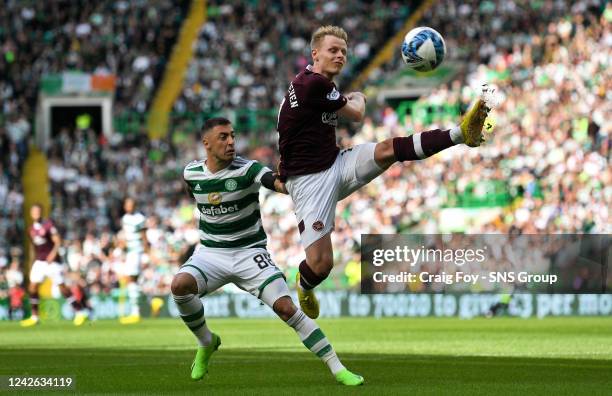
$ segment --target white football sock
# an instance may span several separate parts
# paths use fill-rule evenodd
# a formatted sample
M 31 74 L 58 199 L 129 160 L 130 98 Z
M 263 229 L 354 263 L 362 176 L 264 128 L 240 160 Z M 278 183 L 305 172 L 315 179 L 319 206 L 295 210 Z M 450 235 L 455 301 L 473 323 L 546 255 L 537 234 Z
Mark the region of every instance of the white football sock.
M 131 315 L 140 315 L 139 305 L 140 287 L 136 282 L 130 282 L 127 287 L 127 293 L 129 302 L 131 306 Z
M 200 298 L 193 294 L 186 294 L 188 295 L 181 296 L 173 295 L 173 298 L 178 308 L 182 319 L 196 337 L 200 346 L 208 346 L 212 340 L 212 334 L 206 325 L 206 321 L 204 315 L 204 307 Z
M 334 350 L 323 333 L 317 325 L 315 321 L 305 315 L 299 308 L 296 312 L 286 323 L 295 330 L 303 344 L 323 361 L 327 364 L 333 376 L 345 368 L 340 361 Z
M 453 143 L 458 144 L 463 143 L 464 141 L 463 135 L 460 126 L 456 126 L 450 130 L 450 137 Z

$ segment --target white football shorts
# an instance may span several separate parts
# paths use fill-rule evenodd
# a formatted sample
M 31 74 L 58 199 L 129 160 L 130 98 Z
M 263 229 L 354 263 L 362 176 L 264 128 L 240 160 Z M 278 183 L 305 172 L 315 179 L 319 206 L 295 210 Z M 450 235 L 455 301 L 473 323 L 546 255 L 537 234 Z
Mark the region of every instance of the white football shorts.
M 140 252 L 127 252 L 125 256 L 125 260 L 118 266 L 117 271 L 119 275 L 124 276 L 138 276 L 141 271 L 141 265 L 143 261 L 143 257 L 144 253 Z
M 295 205 L 295 211 L 303 247 L 305 249 L 313 243 L 332 231 L 334 227 L 336 204 L 384 172 L 375 161 L 374 154 L 376 143 L 367 143 L 341 150 L 332 166 L 324 171 L 312 174 L 289 177 L 286 183 L 286 187 Z
M 200 246 L 192 256 L 182 265 L 178 273 L 190 273 L 196 280 L 200 297 L 213 292 L 228 283 L 232 283 L 241 289 L 260 299 L 265 288 L 278 278 L 286 287 L 280 289 L 275 286 L 275 296 L 268 296 L 271 303 L 281 297 L 290 295 L 284 279 L 284 275 L 277 267 L 266 249 L 262 248 L 211 248 Z
M 57 262 L 48 263 L 47 261 L 41 260 L 35 260 L 32 265 L 30 273 L 29 279 L 31 283 L 42 283 L 47 277 L 51 279 L 52 283 L 56 285 L 63 284 L 65 283 L 64 277 L 65 273 L 64 266 Z

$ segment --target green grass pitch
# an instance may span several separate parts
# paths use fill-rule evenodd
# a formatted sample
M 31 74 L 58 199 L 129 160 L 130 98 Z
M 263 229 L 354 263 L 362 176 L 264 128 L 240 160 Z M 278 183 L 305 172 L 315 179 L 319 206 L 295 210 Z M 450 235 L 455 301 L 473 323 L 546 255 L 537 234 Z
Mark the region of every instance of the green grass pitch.
M 506 318 L 465 320 L 432 318 L 408 319 L 327 319 L 318 321 L 346 366 L 366 378 L 364 387 L 350 389 L 337 385 L 325 366 L 305 349 L 293 331 L 279 320 L 209 319 L 209 326 L 222 337 L 223 344 L 212 360 L 210 374 L 201 382 L 191 382 L 189 375 L 195 340 L 179 319 L 150 319 L 136 325 L 123 326 L 113 321 L 100 321 L 76 329 L 68 322 L 44 324 L 35 328 L 22 329 L 15 323 L 0 323 L 0 375 L 75 375 L 78 393 L 205 394 L 311 395 L 316 394 L 402 394 L 421 395 L 462 394 L 469 395 L 514 394 L 595 395 L 612 393 L 612 317 L 566 318 L 526 319 Z

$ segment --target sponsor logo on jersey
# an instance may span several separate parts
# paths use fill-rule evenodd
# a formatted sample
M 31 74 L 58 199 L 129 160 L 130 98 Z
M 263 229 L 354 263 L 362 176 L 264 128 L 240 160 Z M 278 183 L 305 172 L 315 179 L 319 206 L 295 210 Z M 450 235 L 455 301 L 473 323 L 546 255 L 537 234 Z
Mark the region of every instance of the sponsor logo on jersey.
M 336 89 L 335 87 L 334 87 L 331 92 L 326 95 L 327 99 L 330 100 L 338 100 L 340 96 L 340 94 Z
M 195 186 L 194 191 L 201 191 L 201 188 L 199 184 L 196 184 L 196 188 Z
M 209 207 L 211 208 L 202 207 L 201 212 L 201 213 L 205 215 L 214 217 L 215 216 L 238 212 L 239 210 L 238 204 L 236 204 L 229 206 L 221 205 L 217 207 Z
M 218 192 L 214 192 L 209 194 L 208 195 L 208 200 L 210 204 L 216 205 L 220 204 L 222 200 L 222 195 Z
M 313 223 L 312 226 L 313 229 L 318 232 L 324 229 L 324 225 L 322 221 L 317 221 Z
M 39 246 L 45 244 L 47 241 L 47 239 L 40 235 L 35 235 L 32 239 L 33 244 L 37 246 Z
M 225 187 L 228 191 L 232 191 L 236 190 L 237 186 L 238 186 L 237 182 L 233 179 L 228 179 L 225 183 Z
M 336 127 L 338 122 L 338 118 L 336 113 L 334 112 L 324 112 L 323 111 L 321 121 L 322 119 L 322 123 L 330 125 Z

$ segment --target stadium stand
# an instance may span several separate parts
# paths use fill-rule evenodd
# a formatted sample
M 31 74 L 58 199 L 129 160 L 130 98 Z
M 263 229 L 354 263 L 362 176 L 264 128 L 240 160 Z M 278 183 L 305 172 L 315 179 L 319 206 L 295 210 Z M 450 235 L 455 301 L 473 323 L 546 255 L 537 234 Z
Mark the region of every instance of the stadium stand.
M 611 110 L 609 95 L 611 22 L 610 5 L 604 11 L 600 2 L 555 3 L 558 8 L 542 10 L 536 3 L 519 7 L 511 2 L 474 2 L 455 9 L 448 1 L 434 7 L 420 24 L 440 27 L 450 42 L 449 48 L 461 48 L 454 56 L 467 64 L 467 73 L 419 100 L 435 110 L 450 105 L 465 109 L 473 98 L 481 81 L 495 82 L 506 96 L 504 103 L 494 113 L 498 126 L 493 140 L 483 149 L 454 148 L 426 161 L 427 165 L 417 162 L 396 166 L 369 186 L 339 203 L 334 244 L 338 253 L 337 263 L 348 263 L 358 246 L 359 234 L 407 232 L 434 233 L 445 231 L 441 214 L 446 207 L 464 207 L 475 201 L 477 206 L 487 206 L 487 202 L 478 202 L 480 197 L 489 197 L 499 189 L 511 200 L 496 212 L 481 211 L 478 217 L 464 219 L 458 230 L 473 233 L 496 233 L 517 230 L 524 233 L 610 233 L 609 210 L 612 199 L 610 160 L 610 136 L 612 125 L 605 117 Z M 346 129 L 339 142 L 346 146 L 395 136 L 436 126 L 451 127 L 457 119 L 439 110 L 425 123 L 427 117 L 407 116 L 401 124 L 401 117 L 389 108 L 376 112 L 352 138 Z M 276 197 L 265 205 L 267 228 L 271 233 L 270 248 L 279 262 L 296 266 L 300 253 L 297 234 L 292 232 L 291 213 L 285 197 Z M 529 21 L 522 34 L 502 35 L 490 31 L 478 41 L 467 32 L 467 25 L 452 23 L 460 15 L 470 15 L 476 20 L 487 18 L 495 10 L 509 7 L 506 13 L 496 13 L 498 20 L 490 26 L 499 25 L 504 32 L 516 32 L 512 27 L 520 28 L 519 21 Z M 338 279 L 349 279 L 344 266 L 334 268 Z M 484 44 L 494 45 L 489 56 L 479 56 Z M 402 68 L 399 53 L 389 74 Z
M 119 114 L 125 111 L 141 113 L 147 109 L 153 92 L 163 71 L 177 32 L 186 11 L 188 2 L 153 1 L 149 2 L 106 1 L 93 3 L 84 1 L 21 2 L 11 1 L 5 3 L 0 11 L 0 39 L 3 55 L 0 61 L 0 93 L 3 105 L 0 115 L 0 134 L 1 172 L 0 197 L 4 202 L 0 227 L 0 264 L 16 259 L 23 265 L 24 223 L 22 208 L 24 200 L 21 178 L 23 166 L 33 137 L 34 117 L 38 95 L 43 76 L 70 70 L 101 73 L 111 73 L 119 76 L 114 101 L 114 113 Z M 68 170 L 72 164 L 83 162 L 85 152 L 81 151 L 87 139 L 99 140 L 98 153 L 113 153 L 111 147 L 97 136 L 103 131 L 82 131 L 70 130 L 63 133 L 59 141 L 67 144 L 61 152 L 60 162 Z M 69 235 L 79 235 L 79 228 L 65 225 L 79 224 L 82 201 L 59 201 L 53 202 L 52 216 Z M 72 185 L 69 181 L 77 178 L 81 181 L 96 178 L 96 157 L 92 156 L 90 165 L 72 169 L 71 177 L 60 189 L 65 196 L 70 196 Z M 59 217 L 58 212 L 63 215 L 64 207 L 70 214 L 76 214 L 75 218 Z M 5 272 L 8 265 L 0 265 L 0 270 Z
M 612 6 L 601 1 L 555 2 L 472 1 L 456 8 L 449 0 L 437 3 L 418 24 L 437 27 L 446 38 L 451 60 L 464 64 L 464 71 L 417 102 L 429 110 L 429 114 L 399 114 L 391 108 L 372 106 L 369 118 L 357 130 L 353 124 L 338 129 L 339 145 L 346 146 L 457 123 L 457 114 L 466 108 L 483 80 L 497 84 L 506 101 L 493 113 L 497 123 L 494 138 L 480 150 L 454 148 L 426 161 L 397 165 L 373 183 L 340 203 L 334 238 L 337 265 L 326 287 L 352 287 L 357 281 L 359 235 L 363 233 L 434 232 L 457 230 L 474 233 L 519 231 L 524 233 L 587 232 L 610 233 L 609 209 L 612 202 L 612 173 L 610 169 L 611 91 Z M 72 272 L 83 273 L 92 293 L 111 292 L 118 285 L 113 269 L 123 253 L 114 244 L 121 213 L 121 200 L 128 194 L 137 196 L 140 208 L 149 218 L 148 237 L 153 249 L 141 283 L 148 295 L 168 293 L 168 283 L 189 246 L 199 239 L 192 220 L 193 205 L 182 191 L 181 166 L 201 156 L 195 119 L 227 109 L 246 133 L 240 136 L 239 152 L 274 167 L 276 163 L 276 111 L 290 78 L 308 62 L 308 35 L 315 25 L 336 22 L 349 30 L 354 65 L 341 82 L 346 85 L 403 22 L 411 9 L 396 2 L 358 2 L 354 9 L 343 2 L 308 2 L 301 8 L 288 1 L 274 1 L 270 7 L 244 6 L 239 2 L 211 2 L 208 22 L 202 27 L 181 97 L 175 103 L 169 138 L 150 142 L 141 122 L 132 133 L 118 134 L 108 141 L 91 129 L 63 130 L 53 142 L 48 153 L 54 219 L 58 222 L 67 241 L 66 258 Z M 107 70 L 119 76 L 114 112 L 143 119 L 188 5 L 169 7 L 170 2 L 101 2 L 89 5 L 84 2 L 77 13 L 57 2 L 10 3 L 0 11 L 0 22 L 10 30 L 0 32 L 3 54 L 0 60 L 0 93 L 3 99 L 0 127 L 0 201 L 4 202 L 0 227 L 0 290 L 4 279 L 17 279 L 14 262 L 22 260 L 23 230 L 21 167 L 27 154 L 40 75 L 75 68 L 87 71 Z M 302 253 L 289 197 L 263 192 L 263 219 L 272 255 L 291 280 Z M 389 78 L 401 68 L 399 53 L 395 60 L 373 74 L 368 86 Z M 263 114 L 251 123 L 240 121 L 245 109 Z M 462 219 L 450 224 L 441 221 L 442 214 L 456 209 L 454 219 Z M 472 29 L 478 21 L 491 19 L 487 30 Z M 470 17 L 473 24 L 455 22 Z M 23 58 L 19 48 L 30 48 Z M 17 281 L 4 282 L 6 289 Z

